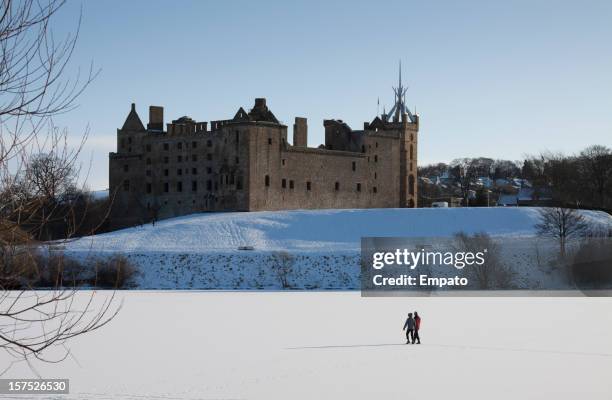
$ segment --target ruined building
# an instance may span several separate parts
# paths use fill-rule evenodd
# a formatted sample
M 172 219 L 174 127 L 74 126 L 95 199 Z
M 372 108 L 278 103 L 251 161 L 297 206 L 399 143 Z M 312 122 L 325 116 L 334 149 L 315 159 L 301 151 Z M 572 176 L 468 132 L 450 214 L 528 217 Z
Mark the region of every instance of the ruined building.
M 296 116 L 293 126 L 293 141 L 289 143 L 287 126 L 278 121 L 263 98 L 255 99 L 254 107 L 248 112 L 241 107 L 231 119 L 206 122 L 197 122 L 185 116 L 164 125 L 163 107 L 150 106 L 147 126 L 143 124 L 133 104 L 122 128 L 117 130 L 117 151 L 109 154 L 110 193 L 113 200 L 111 223 L 115 227 L 132 225 L 158 219 L 205 211 L 251 211 L 297 209 L 417 207 L 417 150 L 419 119 L 405 105 L 405 89 L 400 80 L 395 92 L 394 107 L 389 111 L 365 123 L 362 130 L 354 130 L 341 120 L 324 120 L 325 144 L 313 149 L 307 146 L 307 120 Z

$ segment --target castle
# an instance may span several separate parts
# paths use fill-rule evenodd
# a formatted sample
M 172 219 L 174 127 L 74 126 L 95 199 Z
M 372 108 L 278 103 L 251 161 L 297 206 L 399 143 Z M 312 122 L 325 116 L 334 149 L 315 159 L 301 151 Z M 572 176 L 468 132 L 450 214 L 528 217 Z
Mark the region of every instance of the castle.
M 232 119 L 207 122 L 197 122 L 185 116 L 164 125 L 163 107 L 153 106 L 149 107 L 149 123 L 144 126 L 133 104 L 122 128 L 117 130 L 117 152 L 109 153 L 109 170 L 110 192 L 113 203 L 110 218 L 112 227 L 127 226 L 159 219 L 206 211 L 248 211 L 298 209 L 417 207 L 417 150 L 419 119 L 405 104 L 405 89 L 401 84 L 401 70 L 399 84 L 395 89 L 395 103 L 391 110 L 365 123 L 362 130 L 353 130 L 341 120 L 324 120 L 325 144 L 315 148 L 307 147 L 307 118 L 295 117 L 292 144 L 288 142 L 287 126 L 278 121 L 262 97 L 255 100 L 254 106 L 248 113 L 241 107 Z

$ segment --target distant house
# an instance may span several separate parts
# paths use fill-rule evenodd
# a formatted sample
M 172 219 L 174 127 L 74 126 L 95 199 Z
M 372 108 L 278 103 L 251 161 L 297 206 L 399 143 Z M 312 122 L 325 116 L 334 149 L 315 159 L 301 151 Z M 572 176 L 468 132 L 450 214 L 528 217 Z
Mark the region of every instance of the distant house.
M 518 206 L 518 198 L 517 194 L 501 194 L 497 202 L 497 206 Z
M 518 206 L 548 206 L 552 204 L 552 192 L 548 189 L 542 189 L 536 190 L 530 187 L 523 187 L 519 190 L 518 197 Z
M 552 204 L 552 196 L 549 189 L 541 189 L 537 191 L 529 187 L 521 187 L 517 194 L 501 194 L 497 202 L 497 206 L 548 206 Z
M 494 182 L 491 178 L 487 177 L 479 177 L 476 182 L 477 185 L 486 188 L 490 188 L 493 186 Z

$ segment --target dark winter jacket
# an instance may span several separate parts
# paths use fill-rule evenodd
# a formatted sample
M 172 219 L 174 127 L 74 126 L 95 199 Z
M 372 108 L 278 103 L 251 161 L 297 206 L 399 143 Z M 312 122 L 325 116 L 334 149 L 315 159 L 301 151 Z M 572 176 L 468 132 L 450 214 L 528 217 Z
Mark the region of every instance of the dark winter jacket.
M 403 329 L 414 330 L 415 326 L 415 320 L 411 317 L 409 317 L 406 321 L 404 325 Z

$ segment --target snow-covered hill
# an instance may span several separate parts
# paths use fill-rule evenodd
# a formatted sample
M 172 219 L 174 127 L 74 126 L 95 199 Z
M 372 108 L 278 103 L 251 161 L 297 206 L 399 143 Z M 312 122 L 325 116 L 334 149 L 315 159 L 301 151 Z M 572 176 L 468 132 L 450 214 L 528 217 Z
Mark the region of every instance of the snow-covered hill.
M 449 236 L 461 231 L 468 233 L 485 232 L 495 236 L 504 235 L 520 236 L 533 235 L 538 216 L 538 208 L 511 208 L 493 207 L 489 208 L 358 209 L 334 210 L 309 210 L 266 212 L 195 214 L 113 232 L 84 238 L 69 244 L 70 250 L 92 250 L 96 252 L 153 252 L 206 253 L 235 252 L 241 246 L 251 246 L 257 251 L 285 250 L 291 252 L 319 252 L 358 251 L 361 237 L 368 236 L 397 237 L 440 237 Z M 597 211 L 582 211 L 591 223 L 612 225 L 612 216 Z
M 538 208 L 431 208 L 426 209 L 360 209 L 196 214 L 94 236 L 81 238 L 66 244 L 66 252 L 79 257 L 100 256 L 111 253 L 122 253 L 138 265 L 143 273 L 138 282 L 140 288 L 278 288 L 277 280 L 268 267 L 271 252 L 282 250 L 296 256 L 295 286 L 306 288 L 359 288 L 359 262 L 360 238 L 366 236 L 399 237 L 448 237 L 458 232 L 472 233 L 486 232 L 495 237 L 532 237 L 535 233 L 534 226 L 538 220 Z M 582 211 L 583 215 L 591 225 L 612 227 L 612 216 L 598 211 Z M 238 249 L 251 246 L 251 251 Z

